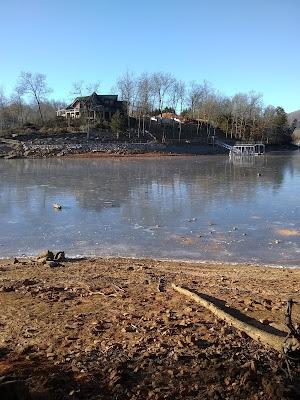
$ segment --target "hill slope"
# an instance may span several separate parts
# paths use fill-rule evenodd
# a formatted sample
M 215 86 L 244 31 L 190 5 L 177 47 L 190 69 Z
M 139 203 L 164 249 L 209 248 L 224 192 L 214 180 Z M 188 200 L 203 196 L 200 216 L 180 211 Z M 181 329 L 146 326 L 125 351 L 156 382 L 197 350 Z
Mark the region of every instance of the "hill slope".
M 296 119 L 297 119 L 297 127 L 300 127 L 300 110 L 299 110 L 292 112 L 286 115 L 288 115 L 288 122 L 291 123 Z

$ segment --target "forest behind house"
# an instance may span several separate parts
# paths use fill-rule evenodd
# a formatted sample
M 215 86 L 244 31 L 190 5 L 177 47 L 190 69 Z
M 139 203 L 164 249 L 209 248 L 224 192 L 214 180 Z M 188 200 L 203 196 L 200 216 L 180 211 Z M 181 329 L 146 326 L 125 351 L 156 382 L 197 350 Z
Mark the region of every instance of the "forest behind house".
M 181 126 L 192 126 L 192 130 L 185 130 L 195 136 L 205 133 L 208 137 L 217 134 L 222 137 L 239 141 L 254 142 L 260 142 L 270 144 L 285 144 L 291 142 L 291 135 L 298 123 L 296 119 L 288 122 L 288 116 L 282 106 L 264 105 L 262 94 L 252 91 L 248 93 L 237 93 L 231 97 L 221 93 L 205 80 L 201 82 L 193 81 L 188 83 L 177 79 L 170 73 L 144 73 L 136 75 L 127 71 L 116 80 L 114 91 L 127 104 L 123 115 L 114 115 L 109 124 L 104 121 L 90 121 L 88 112 L 79 119 L 67 119 L 56 116 L 56 111 L 68 105 L 63 99 L 51 99 L 52 91 L 44 74 L 27 72 L 22 72 L 18 78 L 13 93 L 9 94 L 0 85 L 0 137 L 11 137 L 24 133 L 45 133 L 52 134 L 66 132 L 86 132 L 88 128 L 100 131 L 109 131 L 117 138 L 135 137 L 136 132 L 140 141 L 146 136 L 151 138 L 151 117 L 156 116 L 160 117 L 169 116 Z M 90 95 L 94 90 L 101 94 L 101 84 L 81 81 L 72 84 L 68 97 L 72 100 L 77 97 Z M 174 123 L 173 125 L 173 138 L 177 137 L 177 132 L 174 137 Z M 164 131 L 158 140 L 163 140 Z

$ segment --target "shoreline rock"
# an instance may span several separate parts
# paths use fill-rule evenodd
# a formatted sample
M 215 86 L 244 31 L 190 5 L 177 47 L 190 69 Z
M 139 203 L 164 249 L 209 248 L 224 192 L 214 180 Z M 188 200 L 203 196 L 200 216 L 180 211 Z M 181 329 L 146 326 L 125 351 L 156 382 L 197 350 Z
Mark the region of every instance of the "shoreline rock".
M 98 138 L 92 138 L 87 141 L 86 137 L 82 135 L 78 136 L 74 136 L 56 137 L 54 136 L 42 138 L 31 138 L 22 140 L 0 139 L 0 157 L 7 159 L 20 158 L 42 158 L 81 155 L 85 154 L 95 156 L 107 155 L 118 156 L 149 154 L 183 155 L 188 154 L 219 154 L 225 152 L 221 149 L 210 145 L 196 144 L 187 144 L 176 145 L 151 142 L 140 143 L 113 141 L 105 142 Z

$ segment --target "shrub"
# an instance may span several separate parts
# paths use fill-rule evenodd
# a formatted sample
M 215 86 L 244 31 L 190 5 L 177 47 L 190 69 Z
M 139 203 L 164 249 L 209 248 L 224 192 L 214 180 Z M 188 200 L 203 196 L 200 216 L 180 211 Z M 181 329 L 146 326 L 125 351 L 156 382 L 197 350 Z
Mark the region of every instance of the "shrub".
M 118 140 L 119 138 L 120 133 L 124 132 L 126 128 L 126 119 L 124 115 L 117 112 L 112 117 L 110 125 L 112 131 L 116 136 Z

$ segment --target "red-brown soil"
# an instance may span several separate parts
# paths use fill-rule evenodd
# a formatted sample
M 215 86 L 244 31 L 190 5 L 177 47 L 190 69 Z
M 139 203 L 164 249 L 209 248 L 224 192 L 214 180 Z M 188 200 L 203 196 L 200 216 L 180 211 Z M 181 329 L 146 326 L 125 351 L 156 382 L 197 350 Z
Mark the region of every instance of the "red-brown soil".
M 280 330 L 286 330 L 283 322 L 285 303 L 290 294 L 296 299 L 299 292 L 300 270 L 278 269 L 239 265 L 194 264 L 179 262 L 162 262 L 151 260 L 112 259 L 87 259 L 62 262 L 56 269 L 32 260 L 0 261 L 0 399 L 206 399 L 300 399 L 299 371 L 295 365 L 292 370 L 295 379 L 290 383 L 282 355 L 263 346 L 216 318 L 213 314 L 177 293 L 169 285 L 174 282 L 195 291 L 207 294 L 223 301 L 229 306 Z M 158 284 L 161 277 L 166 279 L 166 291 L 158 292 Z M 295 318 L 300 310 L 295 306 Z

